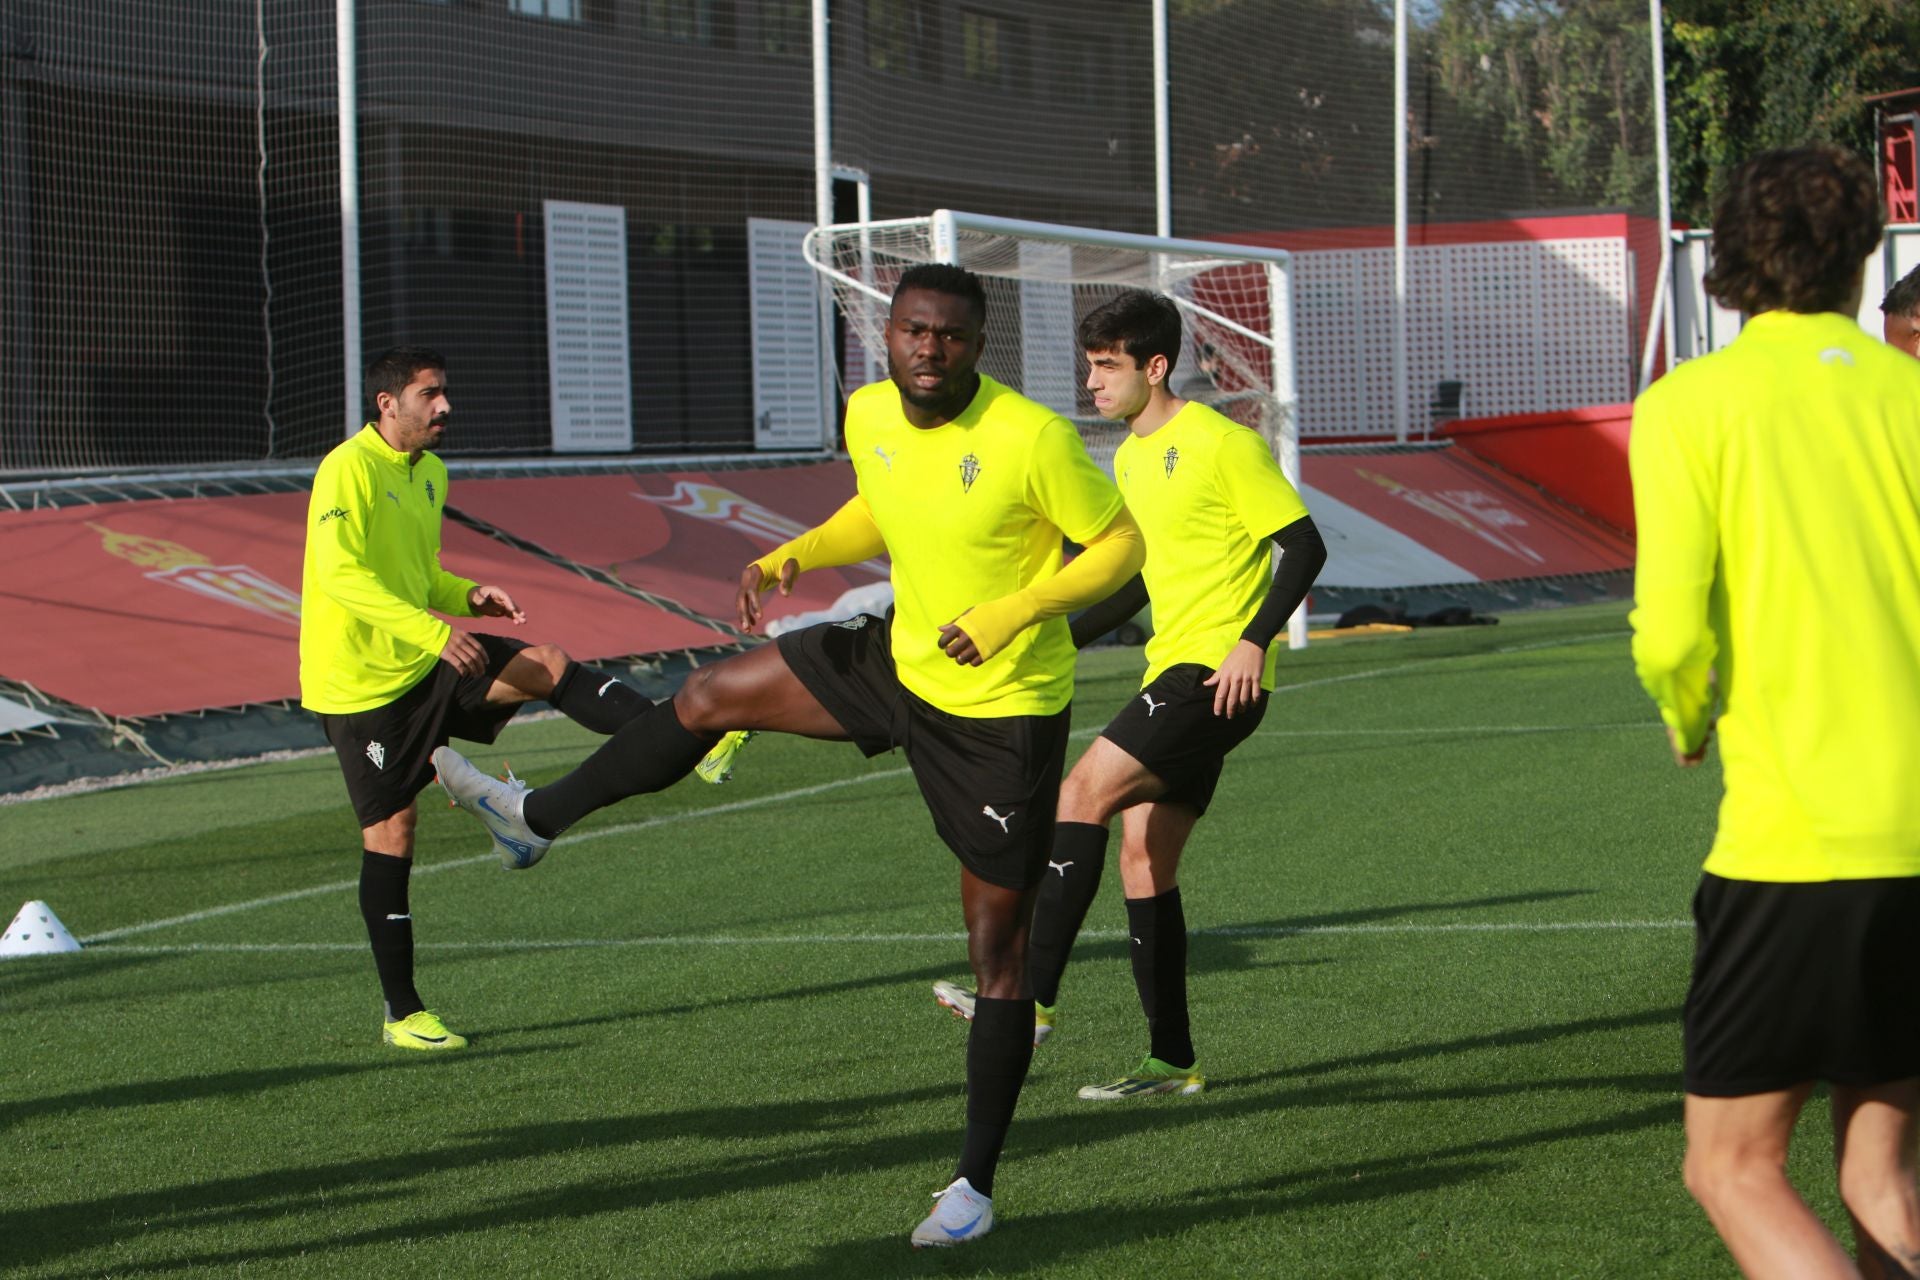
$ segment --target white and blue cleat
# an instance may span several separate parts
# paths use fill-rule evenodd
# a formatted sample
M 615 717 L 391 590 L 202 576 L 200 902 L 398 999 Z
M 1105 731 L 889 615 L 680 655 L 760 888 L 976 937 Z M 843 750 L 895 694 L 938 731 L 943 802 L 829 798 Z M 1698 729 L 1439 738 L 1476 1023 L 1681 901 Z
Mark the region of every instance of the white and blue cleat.
M 552 840 L 535 835 L 524 821 L 523 810 L 528 784 L 513 776 L 510 769 L 505 780 L 489 776 L 452 748 L 443 746 L 435 750 L 431 757 L 439 782 L 454 804 L 479 819 L 489 831 L 504 868 L 511 870 L 525 869 L 539 862 L 551 846 Z
M 946 1247 L 971 1241 L 987 1234 L 993 1227 L 992 1199 L 976 1191 L 965 1177 L 957 1179 L 935 1195 L 935 1209 L 912 1232 L 910 1239 L 913 1248 Z

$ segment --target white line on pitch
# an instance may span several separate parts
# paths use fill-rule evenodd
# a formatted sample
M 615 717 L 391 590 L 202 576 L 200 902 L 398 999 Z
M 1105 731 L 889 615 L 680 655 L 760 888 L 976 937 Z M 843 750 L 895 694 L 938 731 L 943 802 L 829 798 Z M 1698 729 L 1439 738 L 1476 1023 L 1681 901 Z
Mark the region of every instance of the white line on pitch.
M 963 943 L 967 936 L 960 932 L 749 935 L 647 936 L 627 939 L 503 940 L 416 944 L 420 949 L 434 951 L 508 951 L 664 947 L 809 946 L 940 943 Z M 1558 922 L 1491 922 L 1440 924 L 1367 924 L 1312 926 L 1227 926 L 1194 930 L 1193 936 L 1268 939 L 1330 935 L 1601 932 L 1608 931 L 1672 931 L 1693 927 L 1690 920 L 1599 920 Z M 359 953 L 365 950 L 365 943 L 263 943 L 109 944 L 89 944 L 90 949 L 146 954 L 328 952 Z M 1089 939 L 1117 939 L 1126 935 L 1122 930 L 1084 930 L 1080 936 Z
M 640 821 L 596 829 L 565 837 L 569 847 L 590 841 L 631 834 L 674 823 L 752 809 L 837 790 L 849 786 L 907 776 L 911 771 L 903 767 L 872 772 L 730 803 L 660 815 Z M 358 888 L 358 879 L 343 880 L 108 930 L 79 939 L 84 946 L 260 908 Z M 1389 674 L 1484 653 L 1447 655 L 1394 666 L 1285 685 L 1275 689 L 1275 695 Z M 497 856 L 491 853 L 415 866 L 412 875 L 419 876 L 495 861 Z M 1623 634 L 1613 630 L 1491 652 L 1506 653 L 1574 645 Z M 1616 730 L 1620 725 L 1583 726 L 1499 727 L 1477 731 L 1500 733 L 1592 729 Z M 1472 727 L 1453 726 L 1417 732 L 1436 734 L 1475 732 Z M 1094 737 L 1101 729 L 1087 728 L 1073 732 L 1073 738 Z M 1305 734 L 1313 731 L 1275 730 L 1275 734 Z M 1346 730 L 1350 733 L 1397 732 L 1392 730 Z

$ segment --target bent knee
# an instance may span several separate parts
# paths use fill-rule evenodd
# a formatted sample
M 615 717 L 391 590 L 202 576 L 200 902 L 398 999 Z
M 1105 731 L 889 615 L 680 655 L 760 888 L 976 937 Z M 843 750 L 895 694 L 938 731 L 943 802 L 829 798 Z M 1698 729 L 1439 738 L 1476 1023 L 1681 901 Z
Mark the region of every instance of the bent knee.
M 716 667 L 697 669 L 684 681 L 672 700 L 674 712 L 684 728 L 695 734 L 725 731 L 729 726 L 721 724 L 725 702 L 725 675 Z

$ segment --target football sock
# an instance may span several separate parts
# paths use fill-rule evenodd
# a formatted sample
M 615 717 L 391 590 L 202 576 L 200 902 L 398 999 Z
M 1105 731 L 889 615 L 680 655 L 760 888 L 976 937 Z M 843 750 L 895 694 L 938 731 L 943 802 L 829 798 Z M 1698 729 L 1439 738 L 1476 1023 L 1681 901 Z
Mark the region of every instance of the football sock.
M 1034 1013 L 1032 1000 L 991 999 L 978 997 L 967 1044 L 967 1118 L 962 1153 L 953 1177 L 966 1179 L 983 1196 L 992 1196 L 994 1173 L 1033 1054 Z
M 1152 1056 L 1174 1066 L 1189 1067 L 1195 1064 L 1188 1014 L 1186 978 L 1187 934 L 1178 887 L 1152 898 L 1126 900 L 1130 932 L 1132 967 L 1140 1001 L 1149 1024 Z
M 1102 877 L 1109 831 L 1105 825 L 1062 821 L 1056 825 L 1052 853 L 1038 892 L 1030 936 L 1028 970 L 1037 1003 L 1050 1007 L 1056 1004 L 1061 978 L 1075 940 L 1096 895 Z
M 425 1008 L 413 982 L 413 933 L 407 893 L 412 859 L 365 851 L 359 883 L 359 899 L 387 1009 L 386 1021 L 397 1021 Z
M 597 733 L 609 736 L 653 706 L 652 701 L 605 672 L 570 661 L 548 700 L 552 706 L 577 723 Z
M 570 774 L 526 794 L 522 815 L 533 833 L 551 839 L 591 813 L 630 796 L 661 790 L 688 774 L 718 739 L 695 735 L 681 725 L 671 700 L 653 706 L 626 724 Z

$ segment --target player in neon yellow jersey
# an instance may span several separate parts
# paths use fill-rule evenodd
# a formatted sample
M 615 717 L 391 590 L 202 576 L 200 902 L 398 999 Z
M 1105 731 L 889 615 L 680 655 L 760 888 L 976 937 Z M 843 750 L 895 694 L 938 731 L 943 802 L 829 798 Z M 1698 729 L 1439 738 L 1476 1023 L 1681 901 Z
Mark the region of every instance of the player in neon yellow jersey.
M 1874 174 L 1856 158 L 1833 149 L 1765 152 L 1733 171 L 1715 213 L 1710 293 L 1751 317 L 1730 347 L 1675 368 L 1637 400 L 1630 449 L 1639 541 L 1632 657 L 1682 766 L 1698 765 L 1717 735 L 1726 789 L 1695 903 L 1696 953 L 1684 1020 L 1686 1183 L 1749 1276 L 1920 1276 L 1920 1199 L 1915 1180 L 1916 1113 L 1920 1108 L 1920 946 L 1920 642 L 1920 362 L 1865 334 L 1856 323 L 1865 259 L 1881 237 Z M 1830 1085 L 1840 1193 L 1852 1218 L 1860 1270 L 1786 1178 L 1787 1150 L 1797 1116 L 1820 1081 Z
M 699 669 L 667 706 L 672 714 L 643 717 L 556 783 L 516 797 L 447 750 L 438 754 L 443 785 L 474 812 L 482 799 L 506 812 L 510 838 L 550 839 L 591 811 L 683 778 L 729 731 L 749 729 L 852 742 L 869 755 L 903 746 L 939 835 L 959 860 L 969 956 L 983 994 L 967 1048 L 968 1119 L 955 1175 L 909 1238 L 916 1247 L 974 1241 L 992 1229 L 994 1173 L 1032 1053 L 1034 1008 L 1025 973 L 1028 925 L 1049 846 L 1066 744 L 1075 654 L 1066 615 L 1109 594 L 1136 573 L 1144 554 L 1134 521 L 1065 418 L 976 372 L 985 341 L 986 299 L 979 278 L 957 267 L 929 264 L 902 273 L 885 328 L 891 379 L 856 390 L 847 405 L 846 440 L 858 493 L 827 521 L 745 568 L 738 587 L 742 629 L 758 625 L 762 592 L 811 568 L 853 564 L 883 552 L 891 556 L 895 611 L 785 632 L 772 643 Z M 1063 566 L 1063 534 L 1087 548 Z
M 1209 803 L 1227 754 L 1254 732 L 1265 713 L 1279 652 L 1275 642 L 1326 560 L 1325 547 L 1304 504 L 1259 435 L 1168 389 L 1182 346 L 1182 321 L 1173 301 L 1146 291 L 1128 291 L 1089 313 L 1078 328 L 1096 411 L 1130 426 L 1113 462 L 1118 484 L 1147 541 L 1143 576 L 1074 621 L 1075 642 L 1086 643 L 1119 625 L 1152 598 L 1155 628 L 1141 691 L 1115 716 L 1063 783 L 1055 839 L 1035 916 L 1029 960 L 1040 1031 L 1052 1030 L 1060 981 L 1075 938 L 1100 883 L 1112 818 L 1122 817 L 1121 865 L 1136 986 L 1149 1031 L 1149 1053 L 1132 1073 L 1079 1090 L 1083 1099 L 1120 1099 L 1165 1093 L 1196 1094 L 1205 1088 L 1190 1034 L 1186 980 L 1186 922 L 1176 874 L 1187 840 Z M 935 999 L 965 1017 L 974 997 L 952 983 L 936 983 Z M 1270 542 L 1280 549 L 1276 573 Z
M 522 704 L 542 697 L 584 726 L 608 734 L 652 704 L 617 680 L 573 662 L 558 647 L 457 630 L 435 615 L 496 617 L 522 623 L 525 615 L 504 589 L 459 578 L 440 565 L 441 520 L 448 494 L 448 468 L 433 451 L 451 421 L 445 358 L 427 347 L 399 347 L 376 359 L 367 372 L 367 393 L 379 418 L 327 454 L 317 469 L 310 499 L 304 563 L 300 645 L 302 704 L 317 714 L 338 756 L 363 836 L 360 902 L 386 1004 L 382 1038 L 398 1048 L 427 1051 L 458 1049 L 467 1044 L 424 1005 L 414 985 L 412 918 L 408 888 L 417 817 L 416 795 L 434 778 L 430 755 L 452 735 L 489 743 Z M 524 866 L 537 854 L 500 845 L 508 866 Z

